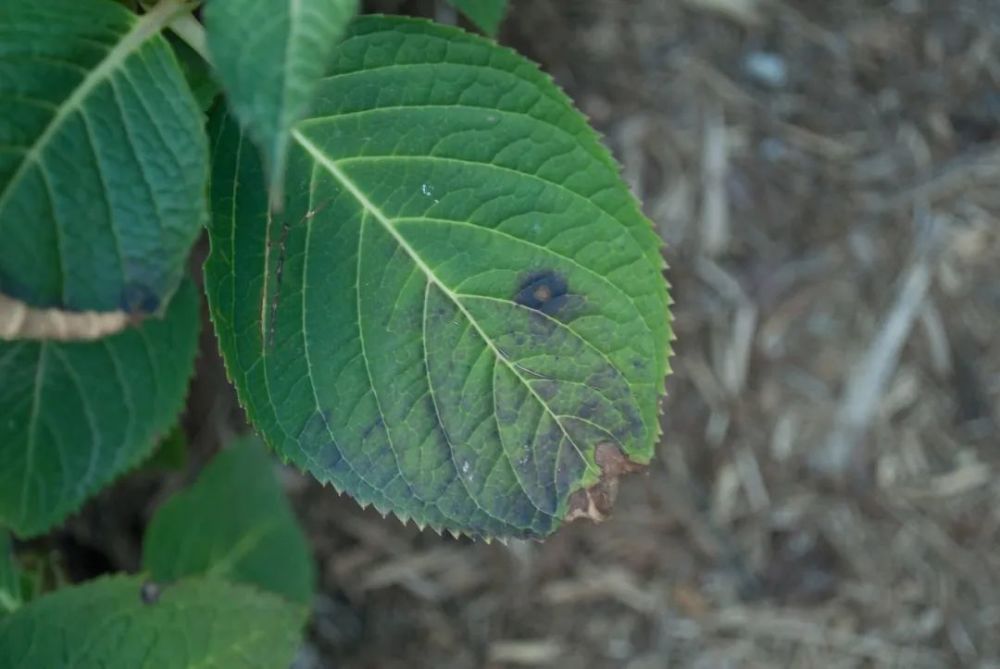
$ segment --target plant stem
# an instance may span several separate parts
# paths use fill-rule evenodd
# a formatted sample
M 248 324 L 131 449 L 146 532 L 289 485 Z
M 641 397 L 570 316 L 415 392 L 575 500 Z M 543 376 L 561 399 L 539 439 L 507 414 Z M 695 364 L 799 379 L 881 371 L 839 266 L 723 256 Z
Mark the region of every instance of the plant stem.
M 166 26 L 199 55 L 207 63 L 211 65 L 204 28 L 191 12 L 200 4 L 200 0 L 161 0 L 154 4 L 147 2 L 140 2 L 141 6 L 148 12 L 155 11 L 163 11 L 166 6 L 168 12 L 172 10 L 175 15 L 167 22 Z
M 207 42 L 204 28 L 200 22 L 190 13 L 185 13 L 176 17 L 166 26 L 190 47 L 210 65 L 212 64 L 211 58 L 207 46 Z

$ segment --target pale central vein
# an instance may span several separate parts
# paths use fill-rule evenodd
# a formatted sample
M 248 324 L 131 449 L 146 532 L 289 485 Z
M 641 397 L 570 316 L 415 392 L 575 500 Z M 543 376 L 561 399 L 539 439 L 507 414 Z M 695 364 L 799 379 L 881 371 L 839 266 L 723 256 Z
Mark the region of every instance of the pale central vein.
M 429 281 L 439 288 L 456 306 L 499 360 L 519 379 L 528 391 L 558 426 L 565 437 L 573 446 L 588 469 L 593 469 L 583 452 L 573 439 L 557 416 L 522 375 L 515 364 L 506 358 L 468 310 L 455 292 L 441 282 L 431 267 L 427 265 L 419 254 L 395 228 L 390 218 L 375 205 L 349 176 L 315 144 L 296 128 L 291 131 L 294 139 L 348 191 L 385 229 L 399 246 L 404 250 L 418 268 L 422 271 Z
M 28 424 L 28 441 L 26 451 L 26 461 L 22 484 L 21 499 L 20 520 L 24 521 L 27 511 L 27 504 L 29 483 L 34 473 L 34 461 L 37 437 L 39 414 L 42 403 L 41 398 L 46 369 L 46 355 L 48 348 L 48 343 L 43 341 L 40 346 L 34 382 L 33 395 Z
M 223 576 L 229 574 L 236 564 L 259 546 L 267 535 L 281 526 L 281 520 L 273 519 L 265 523 L 259 523 L 232 545 L 220 556 L 212 555 L 213 563 L 205 573 L 209 576 Z

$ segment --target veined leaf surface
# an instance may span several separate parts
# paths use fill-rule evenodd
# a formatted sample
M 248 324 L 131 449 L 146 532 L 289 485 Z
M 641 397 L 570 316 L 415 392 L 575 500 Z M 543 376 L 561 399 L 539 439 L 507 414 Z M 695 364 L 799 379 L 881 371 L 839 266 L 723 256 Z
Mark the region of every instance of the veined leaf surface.
M 174 292 L 182 277 L 187 254 L 206 217 L 205 189 L 208 170 L 208 152 L 203 130 L 203 119 L 172 51 L 159 32 L 181 6 L 176 0 L 166 0 L 140 18 L 110 0 L 4 0 L 0 7 L 0 213 L 0 292 L 35 306 L 97 311 L 154 312 Z
M 245 586 L 212 579 L 190 579 L 161 588 L 144 587 L 142 578 L 117 576 L 62 589 L 33 601 L 0 621 L 0 668 L 72 667 L 80 669 L 134 669 L 139 666 L 154 669 L 272 669 L 291 665 L 304 619 L 302 607 L 285 601 L 281 597 Z
M 313 112 L 293 129 L 283 214 L 269 216 L 260 165 L 235 126 L 217 117 L 213 123 L 214 159 L 212 249 L 206 268 L 210 304 L 227 367 L 251 420 L 279 453 L 358 500 L 422 525 L 483 537 L 545 536 L 589 501 L 582 492 L 652 457 L 670 338 L 667 295 L 658 240 L 619 176 L 617 166 L 568 99 L 533 64 L 483 38 L 420 21 L 374 17 L 355 21 L 319 87 Z
M 256 438 L 244 438 L 217 455 L 190 489 L 179 493 L 165 503 L 154 516 L 144 538 L 143 560 L 145 568 L 157 582 L 170 582 L 186 576 L 209 575 L 247 583 L 269 590 L 308 607 L 313 593 L 313 568 L 309 548 L 288 501 L 275 476 L 275 463 Z
M 151 452 L 157 440 L 172 426 L 182 406 L 195 358 L 198 328 L 198 298 L 194 285 L 188 280 L 176 292 L 163 318 L 149 317 L 140 327 L 127 329 L 117 335 L 88 342 L 20 341 L 0 343 L 0 525 L 9 525 L 18 535 L 29 536 L 41 533 L 65 517 L 102 486 L 132 467 Z
M 272 183 L 281 183 L 291 126 L 306 114 L 316 86 L 332 53 L 349 22 L 358 11 L 358 0 L 212 0 L 206 4 L 204 14 L 208 43 L 216 69 L 225 89 L 230 106 L 263 151 Z
M 464 14 L 479 28 L 488 35 L 495 36 L 507 10 L 508 0 L 448 0 L 450 4 L 457 8 Z

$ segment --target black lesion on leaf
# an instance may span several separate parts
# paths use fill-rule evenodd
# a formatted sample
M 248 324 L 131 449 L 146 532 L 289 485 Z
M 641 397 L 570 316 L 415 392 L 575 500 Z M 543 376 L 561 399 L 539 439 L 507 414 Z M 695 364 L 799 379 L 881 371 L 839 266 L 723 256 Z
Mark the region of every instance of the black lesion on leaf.
M 638 439 L 644 432 L 645 428 L 645 424 L 639 411 L 631 404 L 625 404 L 624 408 L 625 417 L 628 427 L 629 434 Z
M 537 395 L 543 400 L 548 401 L 552 400 L 558 394 L 559 388 L 558 382 L 550 380 L 543 381 L 538 381 L 532 384 L 532 387 Z
M 601 415 L 601 407 L 599 401 L 595 398 L 591 397 L 591 398 L 584 400 L 580 405 L 576 413 L 577 416 L 591 422 L 595 422 L 604 416 Z
M 432 322 L 441 322 L 453 317 L 455 313 L 439 302 L 436 302 L 434 307 L 429 310 L 429 314 L 432 318 Z
M 499 426 L 515 426 L 520 416 L 516 406 L 509 402 L 498 402 L 495 406 L 495 415 Z
M 303 425 L 297 437 L 299 443 L 313 454 L 313 460 L 328 471 L 341 469 L 345 463 L 341 452 L 331 435 L 330 424 L 330 412 L 317 409 L 310 416 Z
M 156 604 L 159 600 L 162 590 L 160 585 L 152 581 L 145 581 L 140 588 L 140 598 L 143 603 L 147 605 Z
M 384 419 L 380 416 L 366 426 L 362 432 L 361 441 L 366 442 L 376 430 L 380 431 L 384 429 Z
M 536 310 L 551 316 L 556 314 L 563 310 L 569 301 L 568 283 L 562 275 L 552 270 L 544 270 L 531 273 L 524 277 L 519 284 L 514 300 L 518 304 Z
M 123 288 L 121 296 L 121 309 L 127 313 L 132 314 L 140 313 L 151 314 L 157 311 L 160 304 L 160 300 L 158 296 L 150 286 L 137 282 L 129 282 Z
M 610 365 L 604 365 L 590 374 L 589 374 L 586 380 L 586 384 L 592 388 L 596 388 L 609 389 L 617 387 L 620 391 L 624 392 L 627 387 L 622 385 L 622 375 L 617 369 Z

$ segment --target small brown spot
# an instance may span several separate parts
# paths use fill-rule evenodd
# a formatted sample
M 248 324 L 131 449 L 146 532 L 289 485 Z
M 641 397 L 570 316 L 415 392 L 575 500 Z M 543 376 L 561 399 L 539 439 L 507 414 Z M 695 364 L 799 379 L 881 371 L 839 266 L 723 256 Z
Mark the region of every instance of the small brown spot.
M 546 285 L 540 285 L 535 289 L 534 294 L 535 299 L 540 302 L 544 302 L 550 299 L 552 295 L 551 289 Z
M 623 475 L 641 470 L 643 466 L 629 460 L 616 445 L 608 442 L 602 442 L 597 445 L 595 452 L 595 460 L 601 471 L 599 481 L 588 488 L 577 491 L 570 496 L 565 522 L 569 522 L 581 518 L 587 518 L 595 522 L 601 522 L 608 517 L 617 496 L 619 478 Z
M 514 300 L 518 304 L 544 313 L 548 315 L 553 315 L 561 310 L 566 304 L 569 297 L 567 280 L 560 274 L 551 270 L 530 273 L 520 281 Z

